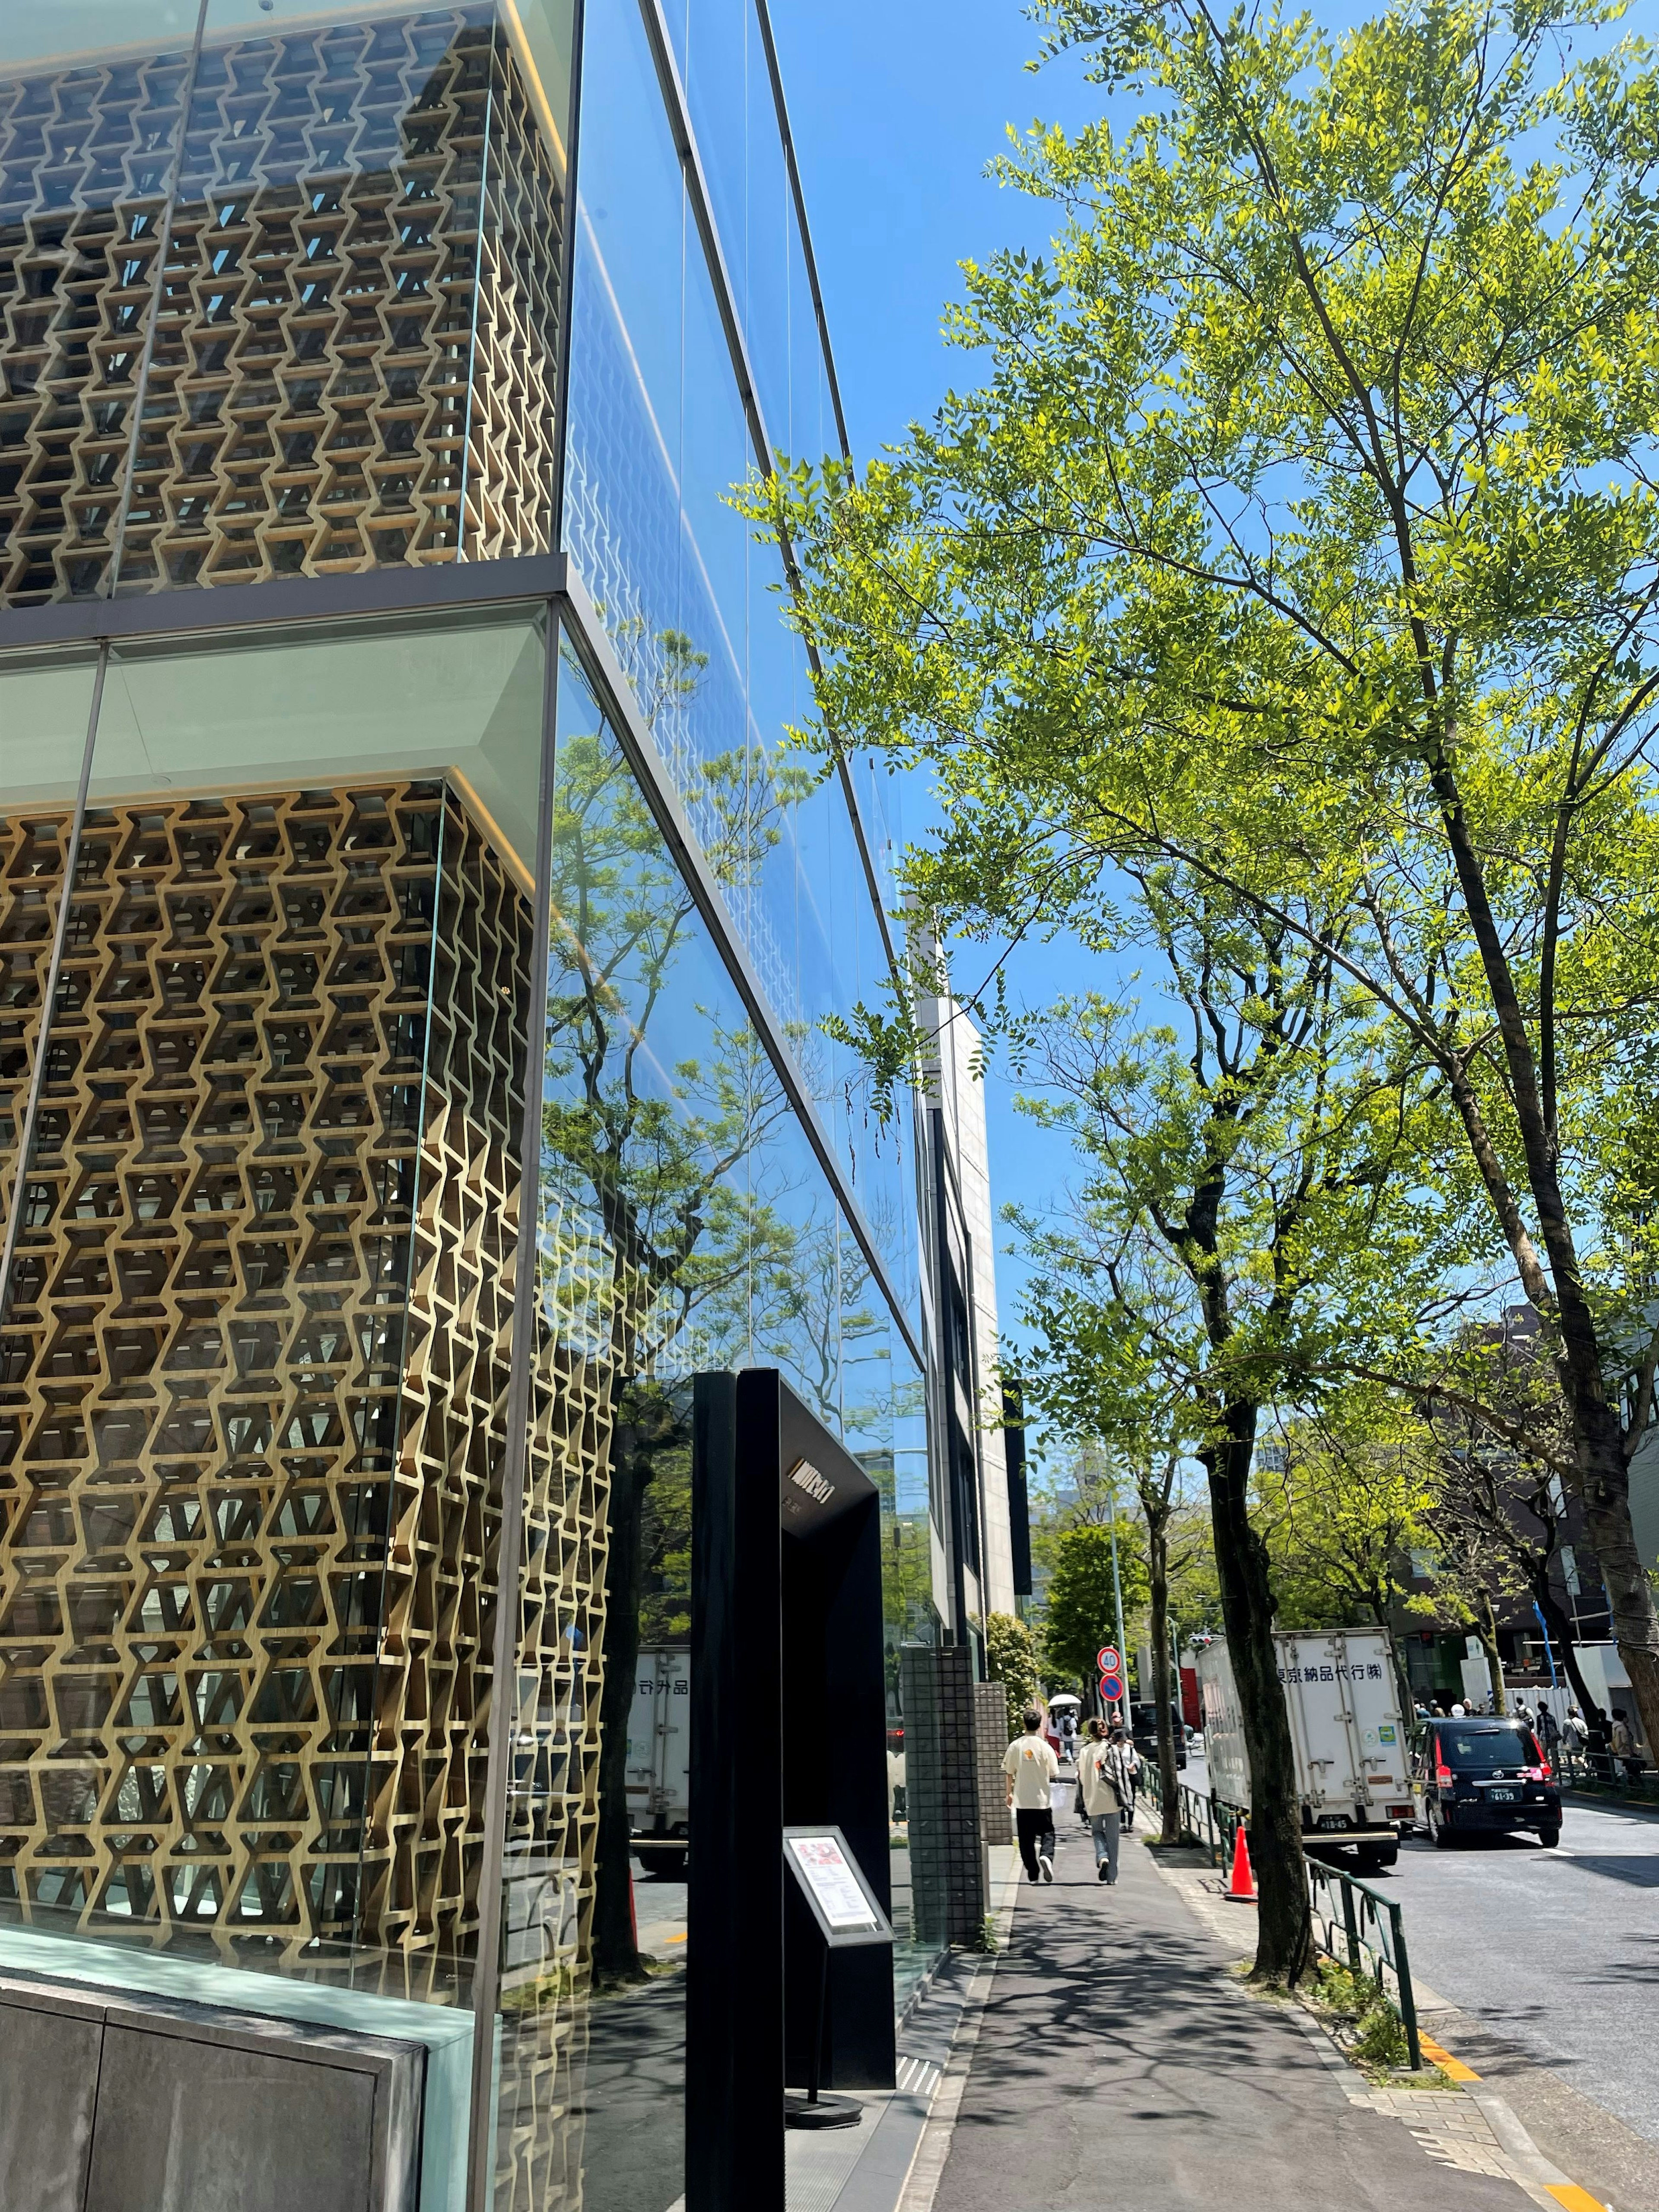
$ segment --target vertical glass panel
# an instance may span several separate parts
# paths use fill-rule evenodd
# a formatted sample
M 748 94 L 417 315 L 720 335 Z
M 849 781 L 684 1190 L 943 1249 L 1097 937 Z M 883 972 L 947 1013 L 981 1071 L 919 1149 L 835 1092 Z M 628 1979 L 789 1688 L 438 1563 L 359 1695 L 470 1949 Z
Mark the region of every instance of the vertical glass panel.
M 460 541 L 479 207 L 492 69 L 493 13 L 487 4 L 383 13 L 211 0 L 182 162 L 167 295 L 161 319 L 132 522 L 134 578 L 155 586 L 256 581 L 271 576 L 456 557 Z
M 787 447 L 791 457 L 817 465 L 825 454 L 838 452 L 823 363 L 822 347 L 801 239 L 792 214 L 787 236 L 790 399 Z
M 127 458 L 143 353 L 160 270 L 160 245 L 189 81 L 197 8 L 185 4 L 94 4 L 94 0 L 65 0 L 65 5 L 9 8 L 0 26 L 0 605 L 28 605 L 108 590 L 127 474 Z
M 726 498 L 747 471 L 750 453 L 736 384 L 700 245 L 690 228 L 678 166 L 639 14 L 629 0 L 595 0 L 587 15 L 584 46 L 584 123 L 567 521 L 568 544 L 700 835 L 711 851 L 724 833 L 722 793 L 746 779 L 751 737 L 745 705 L 748 532 Z
M 521 840 L 532 825 L 543 693 L 540 634 L 516 623 L 256 640 L 188 653 L 126 647 L 111 659 L 5 1340 L 0 1576 L 0 1953 L 50 1936 L 60 1971 L 234 2002 L 225 1968 L 263 1969 L 262 2009 L 416 2036 L 428 2043 L 427 2155 L 453 2176 L 465 2156 L 469 1981 L 474 1953 L 501 1504 L 500 1410 L 507 1386 L 532 931 Z
M 905 1162 L 902 1113 L 884 1121 L 875 1106 L 870 1075 L 856 1054 L 845 1054 L 839 1073 L 843 1102 L 843 1144 L 855 1193 L 891 1271 L 903 1280 L 914 1194 Z M 845 1011 L 860 1001 L 874 1009 L 889 1005 L 889 969 L 884 944 L 840 780 L 831 781 L 827 814 L 829 872 L 835 889 L 831 920 L 835 939 L 837 1005 Z
M 842 1427 L 843 1243 L 833 1197 L 577 661 L 562 660 L 555 788 L 538 1214 L 535 1364 L 513 1795 L 508 1814 L 496 2202 L 534 2203 L 534 2176 L 558 2171 L 590 2206 L 664 2212 L 681 2193 L 687 1758 L 683 1717 L 689 1694 L 690 1379 L 699 1369 L 775 1364 L 834 1430 Z M 731 842 L 739 852 L 747 827 L 736 810 Z
M 895 1996 L 901 2012 L 939 1946 L 915 1914 L 909 1857 L 908 1792 L 915 1756 L 905 1728 L 901 1653 L 905 1645 L 937 1642 L 938 1625 L 932 1604 L 925 1419 L 921 1378 L 848 1227 L 842 1228 L 843 1386 L 847 1446 L 877 1484 L 880 1496 L 891 1910 L 896 1935 Z
M 639 697 L 642 714 L 654 726 L 676 690 L 679 671 L 666 638 L 678 631 L 679 479 L 684 215 L 680 173 L 637 15 L 629 0 L 593 0 L 585 13 L 581 142 L 565 521 L 567 543 Z
M 753 18 L 753 0 L 672 0 L 666 12 L 692 127 L 727 269 L 742 313 L 744 295 L 749 153 L 745 97 L 752 37 L 756 64 L 763 67 Z
M 757 24 L 750 25 L 745 100 L 748 152 L 744 293 L 746 335 L 769 434 L 774 447 L 787 447 L 790 332 L 788 310 L 790 245 L 796 220 L 771 85 Z

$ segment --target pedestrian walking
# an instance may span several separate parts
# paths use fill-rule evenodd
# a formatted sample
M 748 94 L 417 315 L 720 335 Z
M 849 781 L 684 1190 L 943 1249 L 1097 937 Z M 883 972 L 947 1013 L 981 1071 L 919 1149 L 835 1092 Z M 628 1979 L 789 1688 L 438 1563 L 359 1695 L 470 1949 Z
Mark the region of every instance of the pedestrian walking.
M 1562 1741 L 1570 1770 L 1576 1774 L 1580 1769 L 1588 1743 L 1589 1735 L 1588 1726 L 1579 1708 L 1575 1705 L 1570 1706 L 1562 1730 Z
M 1642 1771 L 1644 1762 L 1638 1753 L 1637 1742 L 1625 1709 L 1614 1706 L 1612 1710 L 1612 1723 L 1610 1747 L 1614 1759 L 1621 1765 L 1626 1783 L 1633 1783 Z
M 1110 1769 L 1111 1750 L 1103 1721 L 1093 1717 L 1087 1723 L 1086 1739 L 1080 1755 L 1079 1783 L 1093 1839 L 1098 1880 L 1111 1885 L 1117 1881 L 1121 1810 L 1117 1787 Z
M 1140 1763 L 1139 1753 L 1121 1723 L 1114 1723 L 1109 1739 L 1109 1771 L 1119 1802 L 1121 1826 L 1124 1830 L 1133 1829 Z
M 1060 1755 L 1062 1761 L 1074 1763 L 1077 1754 L 1077 1716 L 1072 1709 L 1065 1708 L 1060 1711 L 1058 1720 L 1060 1740 Z
M 1042 1709 L 1032 1705 L 1023 1714 L 1024 1734 L 1009 1745 L 1004 1761 L 1007 1805 L 1013 1809 L 1019 1850 L 1029 1882 L 1052 1881 L 1054 1844 L 1051 1786 L 1058 1773 L 1059 1762 L 1052 1746 L 1044 1739 Z
M 1553 1763 L 1561 1736 L 1560 1724 L 1551 1706 L 1540 1703 L 1536 1723 L 1536 1732 L 1541 1747 L 1547 1757 Z

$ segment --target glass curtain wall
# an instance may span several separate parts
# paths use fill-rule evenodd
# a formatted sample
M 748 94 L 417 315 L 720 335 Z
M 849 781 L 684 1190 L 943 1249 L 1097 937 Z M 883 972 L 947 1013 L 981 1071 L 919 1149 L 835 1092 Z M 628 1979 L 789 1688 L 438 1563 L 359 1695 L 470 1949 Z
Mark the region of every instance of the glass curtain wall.
M 56 0 L 50 9 L 12 10 L 0 39 L 0 296 L 7 305 L 0 424 L 0 606 L 496 556 L 550 549 L 570 40 L 568 6 L 319 4 L 319 0 L 204 0 L 197 9 L 147 0 Z
M 0 27 L 0 1959 L 235 2005 L 259 1971 L 258 2008 L 418 2036 L 430 2047 L 423 2207 L 667 2206 L 674 2197 L 688 1845 L 674 1714 L 688 1680 L 689 1380 L 700 1368 L 774 1365 L 867 1468 L 883 1496 L 889 1649 L 931 1632 L 918 1512 L 915 1199 L 900 1133 L 880 1127 L 824 1017 L 884 994 L 886 954 L 841 784 L 786 743 L 810 711 L 810 671 L 782 617 L 782 569 L 728 503 L 757 444 L 638 7 L 587 7 L 565 539 L 627 680 L 630 737 L 604 708 L 596 647 L 537 605 L 409 614 L 10 650 L 4 625 L 47 605 L 446 564 L 550 549 L 572 31 L 556 0 L 432 7 L 311 0 L 65 0 Z M 757 27 L 729 0 L 675 32 L 767 428 L 781 449 L 823 451 L 832 414 Z M 647 755 L 660 762 L 841 1168 L 835 1188 L 648 803 Z M 892 1796 L 896 1917 L 906 1936 L 902 1771 Z
M 465 1954 L 465 1869 L 451 1846 L 479 1824 L 465 1763 L 434 1797 L 434 1769 L 464 1750 L 478 1628 L 460 1632 L 488 1544 L 496 1345 L 524 1077 L 528 877 L 543 708 L 541 625 L 525 616 L 485 623 L 119 649 L 109 657 L 51 1020 L 40 1020 L 71 825 L 61 808 L 14 816 L 3 928 L 14 1006 L 12 1149 L 28 1140 L 7 1218 L 12 1237 L 3 1340 L 8 1506 L 3 1647 L 7 1811 L 0 1901 L 22 1918 L 416 1994 L 454 1995 Z M 428 1486 L 467 1492 L 471 1511 L 434 1515 Z M 396 1648 L 404 1675 L 396 1728 L 381 1705 Z M 21 1079 L 38 1059 L 43 1078 L 30 1128 Z M 464 1340 L 485 1363 L 454 1395 Z M 73 792 L 72 757 L 48 763 Z

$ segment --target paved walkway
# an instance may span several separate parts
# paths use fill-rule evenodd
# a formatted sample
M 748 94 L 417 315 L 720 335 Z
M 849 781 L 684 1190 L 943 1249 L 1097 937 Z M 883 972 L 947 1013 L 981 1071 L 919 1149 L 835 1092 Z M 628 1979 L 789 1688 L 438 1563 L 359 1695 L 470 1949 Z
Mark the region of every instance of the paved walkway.
M 933 2212 L 1215 2212 L 1224 2206 L 1272 2207 L 1273 2212 L 1384 2212 L 1430 2203 L 1439 2212 L 1522 2212 L 1533 2200 L 1510 2179 L 1452 2169 L 1431 2158 L 1397 2120 L 1351 2101 L 1340 2069 L 1290 2013 L 1246 1995 L 1227 1974 L 1223 1951 L 1132 1837 L 1124 1839 L 1119 1885 L 1097 1884 L 1088 1841 L 1071 1820 L 1056 1820 L 1061 1836 L 1054 1885 L 1021 1890 L 1010 1945 L 997 1966 Z

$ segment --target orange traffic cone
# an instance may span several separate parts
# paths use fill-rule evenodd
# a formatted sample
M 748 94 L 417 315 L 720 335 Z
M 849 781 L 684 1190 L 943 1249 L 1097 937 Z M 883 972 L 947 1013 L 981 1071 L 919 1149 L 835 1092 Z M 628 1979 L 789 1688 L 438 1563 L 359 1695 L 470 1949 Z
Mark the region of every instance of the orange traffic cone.
M 1229 1901 L 1257 1902 L 1257 1897 L 1249 1857 L 1244 1823 L 1241 1821 L 1236 1830 L 1234 1851 L 1230 1883 L 1225 1894 Z

